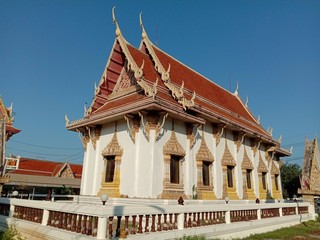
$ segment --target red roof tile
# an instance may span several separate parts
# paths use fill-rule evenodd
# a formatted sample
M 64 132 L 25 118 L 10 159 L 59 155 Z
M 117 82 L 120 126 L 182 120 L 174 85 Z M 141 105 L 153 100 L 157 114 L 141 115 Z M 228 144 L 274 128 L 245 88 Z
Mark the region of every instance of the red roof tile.
M 47 161 L 34 159 L 24 158 L 20 158 L 18 169 L 10 171 L 10 174 L 24 174 L 28 175 L 49 176 L 55 176 L 61 169 L 65 164 L 66 163 L 59 162 Z M 71 170 L 72 168 L 73 173 L 76 178 L 81 178 L 82 174 L 82 165 L 74 164 L 70 164 Z

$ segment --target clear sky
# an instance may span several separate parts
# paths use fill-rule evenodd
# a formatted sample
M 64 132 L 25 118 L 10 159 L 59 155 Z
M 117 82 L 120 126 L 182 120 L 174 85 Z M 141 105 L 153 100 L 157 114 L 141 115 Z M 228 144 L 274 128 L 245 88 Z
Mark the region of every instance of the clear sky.
M 116 16 L 124 37 L 134 46 L 138 48 L 141 40 L 141 30 L 139 24 L 139 13 L 143 11 L 143 22 L 150 39 L 166 52 L 228 90 L 234 91 L 238 81 L 240 96 L 245 100 L 248 95 L 250 109 L 255 116 L 261 115 L 261 123 L 265 128 L 272 127 L 275 140 L 283 135 L 282 144 L 286 149 L 294 145 L 293 155 L 288 161 L 301 164 L 303 156 L 303 146 L 305 138 L 312 139 L 320 135 L 320 1 L 302 0 L 277 0 L 191 1 L 151 1 L 45 0 L 0 0 L 0 93 L 5 105 L 9 106 L 12 102 L 15 115 L 14 125 L 23 131 L 11 138 L 7 146 L 7 155 L 11 153 L 25 157 L 76 163 L 82 163 L 83 153 L 82 145 L 77 134 L 66 130 L 64 117 L 67 113 L 70 120 L 75 120 L 83 117 L 83 106 L 92 102 L 95 82 L 99 83 L 115 38 L 115 26 L 112 22 L 111 8 L 116 5 Z

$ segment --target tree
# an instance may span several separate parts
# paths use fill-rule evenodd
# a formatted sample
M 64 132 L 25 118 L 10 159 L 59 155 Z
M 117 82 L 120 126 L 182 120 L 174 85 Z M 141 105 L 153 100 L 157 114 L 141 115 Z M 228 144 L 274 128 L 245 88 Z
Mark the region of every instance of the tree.
M 300 182 L 299 177 L 301 176 L 301 172 L 302 172 L 301 168 L 298 164 L 294 164 L 286 163 L 282 166 L 281 171 L 281 178 L 283 193 L 283 197 L 285 198 L 290 197 L 292 199 L 293 195 L 297 195 L 298 189 L 299 187 L 300 189 Z

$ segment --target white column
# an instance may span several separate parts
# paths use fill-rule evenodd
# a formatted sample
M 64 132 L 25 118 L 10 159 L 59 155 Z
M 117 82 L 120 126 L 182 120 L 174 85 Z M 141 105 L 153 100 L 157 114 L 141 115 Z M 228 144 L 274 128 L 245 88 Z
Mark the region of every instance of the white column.
M 49 215 L 49 211 L 45 209 L 44 208 L 43 213 L 41 225 L 46 226 L 48 221 Z
M 183 230 L 184 228 L 184 213 L 180 213 L 178 216 L 177 220 L 178 230 Z M 183 207 L 182 205 L 181 207 Z
M 105 217 L 100 217 L 98 218 L 97 235 L 97 239 L 101 240 L 105 240 L 107 235 L 107 225 L 108 221 L 106 220 L 109 218 Z
M 9 214 L 9 218 L 11 218 L 13 216 L 15 208 L 15 206 L 11 204 L 10 207 Z
M 260 220 L 261 220 L 261 209 L 257 209 L 257 219 Z
M 231 222 L 231 220 L 230 211 L 226 211 L 225 218 L 226 224 L 230 224 Z

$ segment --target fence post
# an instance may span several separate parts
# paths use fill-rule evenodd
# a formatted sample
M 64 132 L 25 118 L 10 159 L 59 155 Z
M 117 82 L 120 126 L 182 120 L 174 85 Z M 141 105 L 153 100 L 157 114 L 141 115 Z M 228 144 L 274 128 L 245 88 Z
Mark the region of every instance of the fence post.
M 230 210 L 228 211 L 226 211 L 225 218 L 226 224 L 230 224 L 231 222 Z
M 261 208 L 257 209 L 257 219 L 260 220 L 261 220 Z
M 177 220 L 178 230 L 183 230 L 184 228 L 184 213 L 180 213 L 178 216 Z
M 48 221 L 49 215 L 49 211 L 45 209 L 43 209 L 43 215 L 41 225 L 46 226 Z
M 102 240 L 106 239 L 107 233 L 108 217 L 106 216 L 102 216 L 104 217 L 98 217 L 97 235 L 97 239 Z
M 279 216 L 282 217 L 283 217 L 283 212 L 282 209 L 283 211 L 282 207 L 279 207 Z
M 12 218 L 14 214 L 15 206 L 16 205 L 10 204 L 9 217 L 10 218 Z

